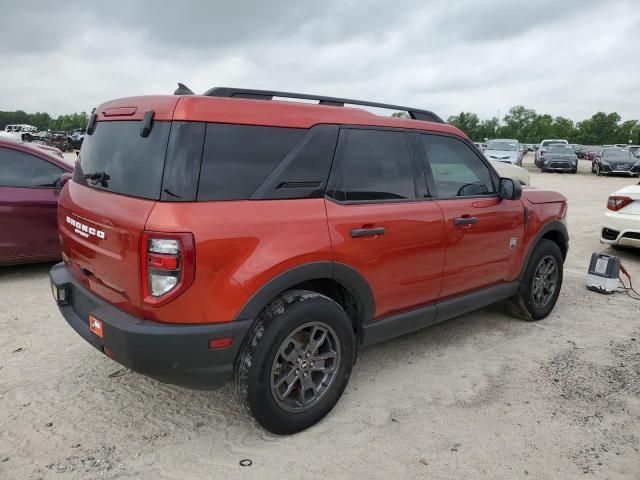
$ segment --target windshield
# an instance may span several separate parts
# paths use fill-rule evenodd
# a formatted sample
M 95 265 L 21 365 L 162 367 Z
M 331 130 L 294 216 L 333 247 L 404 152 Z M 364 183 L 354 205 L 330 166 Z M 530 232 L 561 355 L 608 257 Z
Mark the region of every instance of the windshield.
M 575 153 L 572 146 L 567 145 L 554 145 L 550 146 L 547 153 L 550 154 L 573 154 Z
M 503 151 L 517 151 L 518 147 L 517 146 L 517 142 L 503 141 L 490 141 L 487 145 L 486 150 Z
M 609 160 L 631 160 L 630 152 L 627 150 L 616 150 L 610 149 L 612 150 L 605 150 L 603 153 L 603 158 Z
M 140 135 L 140 121 L 105 121 L 96 123 L 95 131 L 84 139 L 72 181 L 83 185 L 116 193 L 155 200 L 159 199 L 166 151 L 170 128 L 170 122 L 155 121 L 147 138 Z

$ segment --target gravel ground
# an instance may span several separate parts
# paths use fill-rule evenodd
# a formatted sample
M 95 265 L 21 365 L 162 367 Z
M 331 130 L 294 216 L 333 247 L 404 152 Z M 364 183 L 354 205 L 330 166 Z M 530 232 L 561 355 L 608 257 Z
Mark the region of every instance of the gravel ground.
M 625 178 L 596 178 L 590 174 L 588 162 L 582 162 L 578 175 L 539 174 L 529 154 L 526 161 L 533 185 L 558 190 L 569 198 L 570 251 L 565 267 L 565 281 L 557 307 L 548 318 L 535 324 L 512 319 L 497 305 L 362 351 L 343 399 L 325 420 L 303 433 L 287 437 L 271 436 L 242 414 L 233 401 L 229 387 L 213 392 L 197 392 L 164 385 L 124 369 L 89 346 L 67 326 L 51 300 L 47 275 L 50 264 L 0 268 L 0 479 L 190 478 L 477 478 L 500 479 L 640 478 L 640 304 L 621 294 L 606 296 L 585 290 L 587 264 L 592 251 L 614 252 L 598 242 L 603 207 L 610 192 L 636 181 Z M 640 252 L 628 250 L 617 252 L 640 286 Z M 251 459 L 251 466 L 239 466 L 242 459 Z

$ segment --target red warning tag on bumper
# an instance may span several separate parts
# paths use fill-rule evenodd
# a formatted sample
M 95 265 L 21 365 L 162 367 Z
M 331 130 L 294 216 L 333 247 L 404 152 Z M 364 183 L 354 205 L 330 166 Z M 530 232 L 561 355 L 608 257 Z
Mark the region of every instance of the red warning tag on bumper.
M 89 325 L 91 332 L 98 336 L 98 337 L 103 338 L 103 328 L 102 321 L 98 319 L 91 315 L 89 315 Z

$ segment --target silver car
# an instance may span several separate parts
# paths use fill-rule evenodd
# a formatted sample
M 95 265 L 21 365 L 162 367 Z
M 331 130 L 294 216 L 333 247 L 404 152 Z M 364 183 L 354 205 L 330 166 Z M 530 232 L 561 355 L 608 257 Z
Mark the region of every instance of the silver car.
M 495 139 L 489 141 L 484 152 L 485 156 L 490 160 L 493 160 L 508 163 L 519 166 L 522 164 L 522 158 L 524 153 L 524 149 L 520 149 L 518 140 L 510 139 Z

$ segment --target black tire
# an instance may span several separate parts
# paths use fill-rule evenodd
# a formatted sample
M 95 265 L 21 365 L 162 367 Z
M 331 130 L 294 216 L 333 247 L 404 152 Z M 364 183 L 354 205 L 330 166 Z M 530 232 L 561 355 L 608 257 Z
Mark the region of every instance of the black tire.
M 507 307 L 510 313 L 519 318 L 529 321 L 541 320 L 550 314 L 556 303 L 561 289 L 563 277 L 563 259 L 561 251 L 557 244 L 550 240 L 542 239 L 536 246 L 529 260 L 518 291 L 512 298 L 507 301 Z M 550 258 L 553 259 L 555 263 L 557 274 L 554 290 L 544 305 L 538 304 L 534 297 L 534 283 L 538 269 L 543 261 Z
M 261 312 L 246 338 L 236 361 L 234 380 L 234 388 L 236 395 L 244 410 L 269 432 L 282 435 L 295 433 L 314 425 L 330 412 L 342 395 L 350 377 L 356 354 L 356 342 L 351 320 L 341 306 L 326 296 L 311 291 L 298 290 L 287 292 L 274 300 Z M 325 390 L 309 408 L 299 411 L 287 411 L 282 400 L 277 398 L 273 378 L 276 357 L 280 359 L 281 350 L 289 336 L 307 325 L 316 323 L 328 326 L 331 333 L 337 338 L 336 349 L 339 353 L 333 376 Z M 297 393 L 301 391 L 302 381 L 298 380 Z M 310 372 L 309 379 L 313 378 Z
M 595 171 L 596 176 L 603 176 L 603 172 L 602 172 L 599 164 L 596 164 Z
M 576 169 L 574 169 L 570 172 L 573 174 L 577 174 L 577 167 Z

